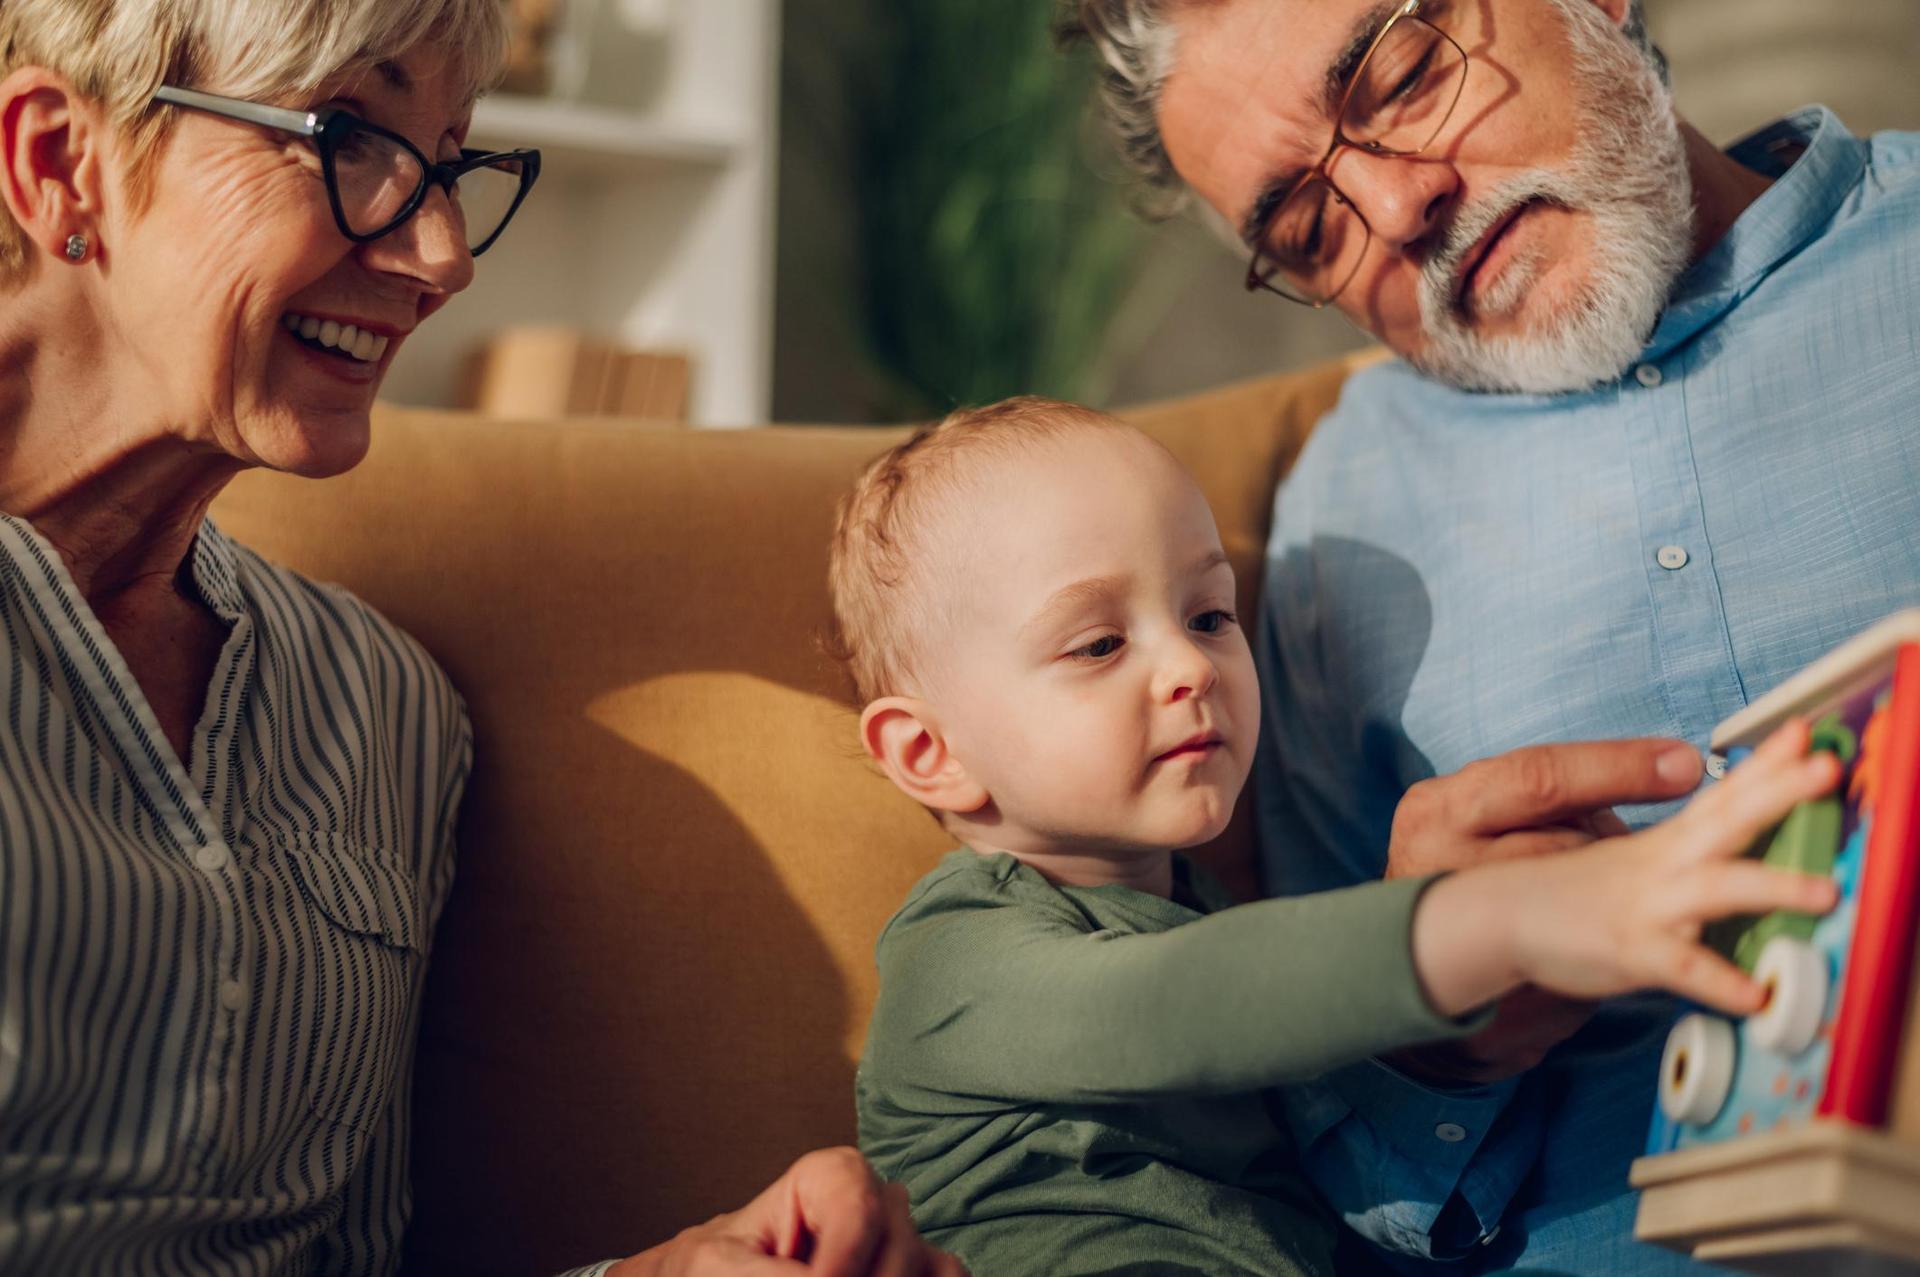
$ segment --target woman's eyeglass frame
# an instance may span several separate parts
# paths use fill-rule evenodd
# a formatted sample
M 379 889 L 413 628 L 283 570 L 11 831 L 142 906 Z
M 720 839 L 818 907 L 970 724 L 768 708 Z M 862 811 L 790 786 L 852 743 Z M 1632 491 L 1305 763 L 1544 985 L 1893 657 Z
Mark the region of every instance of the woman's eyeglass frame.
M 1336 185 L 1325 167 L 1343 146 L 1386 157 L 1412 157 L 1427 151 L 1445 130 L 1462 96 L 1471 59 L 1463 47 L 1441 28 L 1419 16 L 1427 0 L 1407 0 L 1379 28 L 1347 82 L 1334 115 L 1334 136 L 1318 161 L 1292 185 L 1258 227 L 1244 283 L 1247 292 L 1264 290 L 1293 303 L 1319 310 L 1333 304 L 1357 276 L 1373 237 L 1372 228 L 1356 205 Z M 1414 149 L 1393 149 L 1376 142 L 1354 140 L 1346 134 L 1344 122 L 1355 91 L 1365 79 L 1370 63 L 1395 26 L 1403 21 L 1414 21 L 1432 31 L 1456 51 L 1461 63 L 1452 98 L 1426 142 Z M 1367 236 L 1348 276 L 1323 297 L 1311 298 L 1274 284 L 1271 279 L 1282 274 L 1277 264 L 1264 273 L 1262 267 L 1267 258 L 1266 237 L 1275 219 L 1300 192 L 1315 181 L 1323 182 L 1334 199 L 1349 209 Z
M 519 163 L 520 188 L 497 226 L 479 246 L 469 246 L 470 255 L 477 258 L 497 241 L 528 195 L 539 175 L 541 154 L 536 148 L 493 153 L 463 147 L 458 162 L 434 163 L 408 139 L 341 108 L 328 107 L 310 111 L 284 108 L 164 84 L 154 93 L 153 101 L 278 130 L 311 140 L 320 158 L 331 210 L 340 233 L 355 243 L 369 243 L 395 231 L 418 211 L 432 186 L 438 185 L 451 196 L 458 179 L 471 171 L 509 161 Z M 353 132 L 371 133 L 403 148 L 419 163 L 422 179 L 394 217 L 372 231 L 356 231 L 350 223 L 339 192 L 334 158 L 341 141 Z

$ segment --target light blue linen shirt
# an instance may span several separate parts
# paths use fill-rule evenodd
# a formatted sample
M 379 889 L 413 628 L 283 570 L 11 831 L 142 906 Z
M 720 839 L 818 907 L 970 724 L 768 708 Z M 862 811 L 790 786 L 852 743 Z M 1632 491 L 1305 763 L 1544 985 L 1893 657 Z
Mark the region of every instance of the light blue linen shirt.
M 1394 361 L 1355 375 L 1278 496 L 1260 640 L 1269 731 L 1258 784 L 1269 885 L 1285 894 L 1329 888 L 1381 874 L 1395 802 L 1413 782 L 1528 743 L 1658 734 L 1706 744 L 1713 725 L 1887 612 L 1920 603 L 1920 133 L 1852 137 L 1828 110 L 1811 107 L 1731 148 L 1741 163 L 1778 179 L 1680 282 L 1639 363 L 1614 385 L 1563 396 L 1473 394 L 1445 387 Z M 1670 1002 L 1646 997 L 1617 1003 L 1522 1081 L 1444 1094 L 1370 1061 L 1290 1092 L 1288 1114 L 1312 1177 L 1352 1226 L 1394 1251 L 1439 1258 L 1472 1252 L 1506 1222 L 1508 1262 L 1540 1262 L 1515 1235 L 1606 1206 L 1583 1245 L 1628 1227 L 1627 1166 L 1643 1140 Z M 1653 1267 L 1615 1257 L 1581 1271 Z

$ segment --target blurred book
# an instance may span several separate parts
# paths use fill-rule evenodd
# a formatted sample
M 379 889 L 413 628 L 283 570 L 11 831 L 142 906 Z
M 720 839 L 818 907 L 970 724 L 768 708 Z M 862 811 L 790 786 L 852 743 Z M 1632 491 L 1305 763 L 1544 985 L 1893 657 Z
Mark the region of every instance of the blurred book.
M 461 406 L 491 415 L 525 418 L 554 418 L 568 416 L 610 416 L 686 423 L 688 416 L 692 361 L 684 353 L 631 350 L 569 328 L 527 328 L 504 329 L 471 356 L 463 382 Z

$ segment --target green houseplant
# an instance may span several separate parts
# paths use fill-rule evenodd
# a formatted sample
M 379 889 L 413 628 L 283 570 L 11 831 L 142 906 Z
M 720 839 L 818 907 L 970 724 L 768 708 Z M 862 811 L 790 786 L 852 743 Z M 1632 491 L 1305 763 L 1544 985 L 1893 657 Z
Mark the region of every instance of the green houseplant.
M 1098 401 L 1104 380 L 1114 319 L 1133 283 L 1148 231 L 1127 210 L 1125 184 L 1097 166 L 1108 153 L 1090 112 L 1095 76 L 1089 51 L 1057 49 L 1047 0 L 914 0 L 854 5 L 834 0 L 831 70 L 814 86 L 829 85 L 840 100 L 818 105 L 840 134 L 855 273 L 851 324 L 875 370 L 882 412 L 893 417 L 924 417 L 1022 392 Z

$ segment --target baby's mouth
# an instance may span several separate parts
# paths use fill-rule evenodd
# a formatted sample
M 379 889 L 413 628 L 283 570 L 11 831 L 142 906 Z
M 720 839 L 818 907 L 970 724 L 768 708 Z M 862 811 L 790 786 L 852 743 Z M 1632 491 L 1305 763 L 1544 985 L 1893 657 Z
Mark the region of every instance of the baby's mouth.
M 282 317 L 282 326 L 305 346 L 318 352 L 362 363 L 376 363 L 389 347 L 390 337 L 330 319 L 324 320 L 290 311 Z
M 1154 757 L 1154 764 L 1186 757 L 1203 757 L 1224 746 L 1224 741 L 1217 733 L 1199 733 L 1169 750 Z

